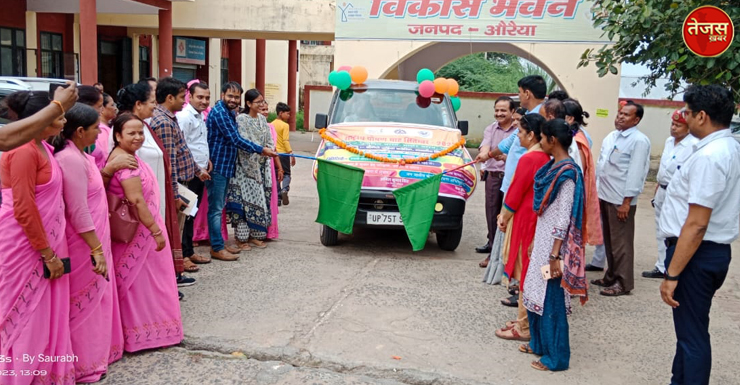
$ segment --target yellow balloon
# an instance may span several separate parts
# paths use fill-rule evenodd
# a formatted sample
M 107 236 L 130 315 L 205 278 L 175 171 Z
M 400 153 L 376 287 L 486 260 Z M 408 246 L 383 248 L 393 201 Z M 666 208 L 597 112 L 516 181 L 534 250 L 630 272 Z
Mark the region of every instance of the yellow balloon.
M 459 86 L 458 82 L 454 79 L 447 79 L 447 83 L 448 87 L 447 86 L 447 91 L 450 96 L 455 96 L 458 94 L 459 90 Z
M 435 92 L 440 94 L 444 94 L 448 90 L 448 86 L 447 79 L 443 78 L 438 78 L 434 80 Z
M 353 83 L 357 84 L 361 84 L 365 82 L 367 80 L 368 76 L 368 72 L 365 67 L 361 66 L 354 66 L 350 71 L 350 73 Z

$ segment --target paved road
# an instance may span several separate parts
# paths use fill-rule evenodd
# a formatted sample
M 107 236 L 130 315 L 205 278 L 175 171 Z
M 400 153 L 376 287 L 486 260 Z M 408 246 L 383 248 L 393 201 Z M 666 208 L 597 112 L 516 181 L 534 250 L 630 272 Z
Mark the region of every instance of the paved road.
M 105 384 L 501 384 L 667 384 L 675 341 L 670 309 L 661 302 L 658 292 L 659 281 L 638 278 L 633 295 L 616 298 L 600 297 L 595 287 L 590 289 L 591 299 L 585 307 L 576 306 L 569 321 L 572 354 L 570 370 L 558 373 L 542 373 L 528 367 L 533 357 L 517 352 L 516 343 L 497 339 L 492 332 L 516 314 L 514 309 L 502 307 L 498 300 L 506 295 L 502 287 L 481 284 L 482 269 L 476 267 L 481 256 L 471 252 L 485 237 L 482 189 L 469 202 L 463 241 L 456 252 L 441 252 L 431 236 L 425 250 L 414 254 L 402 232 L 357 231 L 353 236 L 341 236 L 339 246 L 325 249 L 318 240 L 319 225 L 314 222 L 317 211 L 317 194 L 310 173 L 310 162 L 300 161 L 295 170 L 290 205 L 281 209 L 279 217 L 281 239 L 264 250 L 247 252 L 235 263 L 214 262 L 195 274 L 199 284 L 182 290 L 187 298 L 181 303 L 186 339 L 180 347 L 132 355 L 113 365 Z M 740 384 L 740 284 L 738 263 L 734 263 L 722 290 L 716 296 L 711 316 L 714 354 L 712 384 Z M 653 267 L 655 251 L 654 221 L 647 196 L 642 196 L 638 208 L 636 274 Z M 310 133 L 291 137 L 296 149 L 310 155 L 318 142 Z

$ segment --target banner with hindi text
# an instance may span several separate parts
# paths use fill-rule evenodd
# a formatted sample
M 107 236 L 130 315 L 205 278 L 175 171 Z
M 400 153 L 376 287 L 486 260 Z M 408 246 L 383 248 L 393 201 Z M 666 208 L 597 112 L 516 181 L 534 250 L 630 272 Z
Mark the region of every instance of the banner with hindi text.
M 602 30 L 593 27 L 591 10 L 594 2 L 585 0 L 349 0 L 337 2 L 335 39 L 340 40 L 404 40 L 490 42 L 558 42 L 581 43 L 609 43 L 608 37 L 602 36 Z

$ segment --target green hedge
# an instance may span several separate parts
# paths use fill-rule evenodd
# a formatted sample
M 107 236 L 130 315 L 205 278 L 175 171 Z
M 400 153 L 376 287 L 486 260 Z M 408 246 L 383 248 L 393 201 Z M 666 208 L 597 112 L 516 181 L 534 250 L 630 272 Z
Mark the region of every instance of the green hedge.
M 304 126 L 304 114 L 303 110 L 300 110 L 296 115 L 296 130 L 301 131 L 305 131 Z M 275 112 L 270 112 L 267 118 L 267 122 L 271 122 L 277 118 L 277 116 Z

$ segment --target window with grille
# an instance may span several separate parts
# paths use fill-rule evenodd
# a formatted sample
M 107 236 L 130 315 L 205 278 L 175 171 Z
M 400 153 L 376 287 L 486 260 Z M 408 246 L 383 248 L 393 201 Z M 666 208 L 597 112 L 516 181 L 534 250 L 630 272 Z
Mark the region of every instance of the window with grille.
M 20 29 L 4 28 L 0 28 L 0 75 L 5 76 L 26 76 L 25 31 Z
M 64 78 L 64 63 L 63 42 L 63 38 L 62 34 L 51 33 L 47 32 L 40 32 L 41 48 L 41 77 L 54 78 Z

